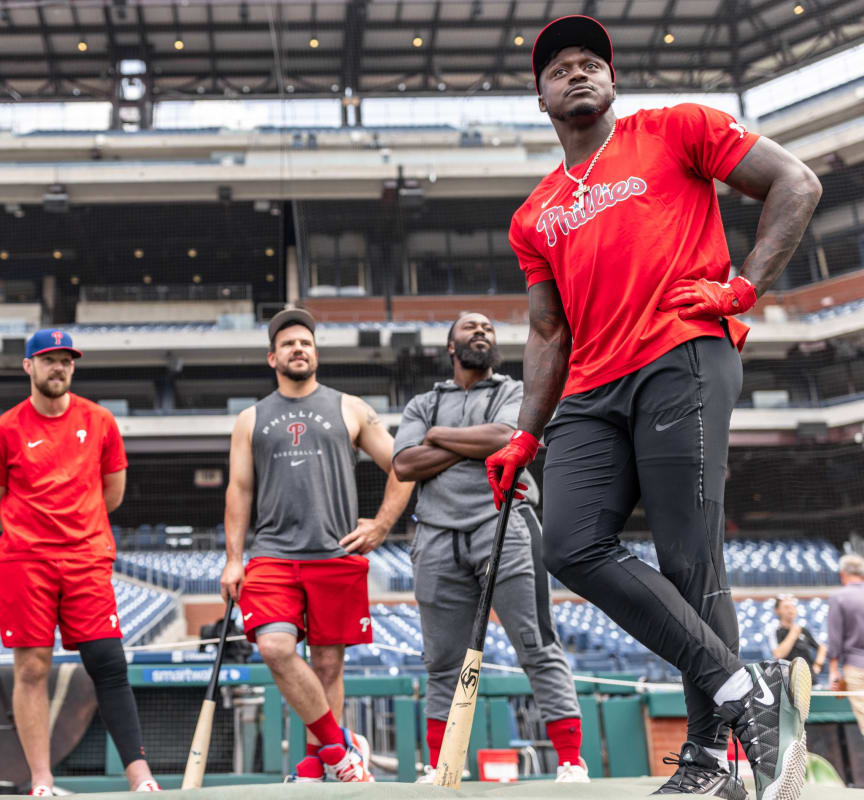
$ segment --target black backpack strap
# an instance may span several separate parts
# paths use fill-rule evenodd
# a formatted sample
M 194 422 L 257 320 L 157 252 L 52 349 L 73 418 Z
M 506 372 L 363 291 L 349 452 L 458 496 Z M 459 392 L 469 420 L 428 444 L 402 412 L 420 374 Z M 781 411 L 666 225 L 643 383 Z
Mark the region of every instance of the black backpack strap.
M 429 425 L 429 427 L 433 427 L 437 424 L 437 420 L 438 412 L 440 404 L 441 396 L 441 391 L 437 389 L 434 389 L 435 393 L 435 399 Z
M 502 381 L 497 383 L 488 396 L 488 400 L 483 419 L 485 423 L 488 423 L 494 402 L 500 389 L 505 381 Z

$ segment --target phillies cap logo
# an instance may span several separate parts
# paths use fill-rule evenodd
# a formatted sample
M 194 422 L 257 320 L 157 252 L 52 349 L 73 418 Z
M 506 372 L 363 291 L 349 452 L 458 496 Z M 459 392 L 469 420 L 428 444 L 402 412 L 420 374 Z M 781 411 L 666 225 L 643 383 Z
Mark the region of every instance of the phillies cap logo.
M 51 335 L 54 341 L 57 346 L 61 345 L 62 341 L 63 341 L 64 335 L 62 331 L 52 331 Z
M 306 432 L 307 428 L 304 422 L 295 422 L 288 425 L 287 429 L 289 433 L 293 434 L 293 439 L 292 446 L 297 447 L 303 434 Z

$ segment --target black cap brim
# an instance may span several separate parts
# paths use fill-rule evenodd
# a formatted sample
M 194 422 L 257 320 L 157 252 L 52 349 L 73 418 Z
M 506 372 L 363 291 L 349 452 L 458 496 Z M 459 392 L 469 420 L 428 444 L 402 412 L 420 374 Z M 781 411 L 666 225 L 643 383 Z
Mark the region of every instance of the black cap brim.
M 603 25 L 591 17 L 580 15 L 571 15 L 556 19 L 546 25 L 536 38 L 532 52 L 532 68 L 538 93 L 540 93 L 539 83 L 540 75 L 552 56 L 563 48 L 576 46 L 588 49 L 600 56 L 609 65 L 614 83 L 615 77 L 613 62 L 613 50 L 610 36 Z
M 279 331 L 288 326 L 298 324 L 304 326 L 314 334 L 316 322 L 313 316 L 308 312 L 302 309 L 286 309 L 277 313 L 270 321 L 268 328 L 268 335 L 271 342 Z

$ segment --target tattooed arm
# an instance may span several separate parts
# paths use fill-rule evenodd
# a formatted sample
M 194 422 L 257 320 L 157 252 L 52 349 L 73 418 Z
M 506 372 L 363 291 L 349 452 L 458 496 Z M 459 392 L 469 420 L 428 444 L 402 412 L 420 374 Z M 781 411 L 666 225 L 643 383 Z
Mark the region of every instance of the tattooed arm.
M 754 247 L 743 264 L 740 274 L 752 282 L 759 297 L 770 287 L 783 271 L 798 245 L 822 193 L 822 187 L 816 175 L 796 157 L 769 139 L 761 136 L 726 179 L 726 183 L 743 194 L 765 202 L 760 218 Z
M 555 281 L 538 282 L 529 288 L 529 333 L 523 357 L 524 394 L 517 426 L 539 439 L 546 424 L 552 416 L 561 397 L 567 374 L 572 341 L 570 329 Z
M 400 482 L 392 468 L 393 438 L 381 422 L 376 412 L 364 401 L 359 398 L 344 395 L 350 405 L 358 431 L 356 438 L 357 445 L 372 458 L 385 473 L 389 473 L 382 502 L 374 519 L 360 518 L 355 529 L 342 538 L 340 544 L 348 553 L 365 554 L 379 546 L 385 539 L 389 531 L 404 511 L 409 501 L 414 484 L 410 482 Z

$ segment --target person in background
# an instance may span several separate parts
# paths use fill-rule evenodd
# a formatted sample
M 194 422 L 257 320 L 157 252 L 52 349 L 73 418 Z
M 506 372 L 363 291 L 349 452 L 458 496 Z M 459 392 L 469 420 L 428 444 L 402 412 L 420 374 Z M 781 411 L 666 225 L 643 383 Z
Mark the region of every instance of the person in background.
M 841 670 L 847 691 L 864 693 L 864 557 L 856 554 L 848 554 L 841 557 L 839 565 L 842 588 L 829 597 L 828 634 L 829 678 L 831 689 L 841 691 Z M 864 736 L 864 695 L 848 697 L 861 732 Z
M 826 646 L 819 643 L 808 629 L 797 622 L 798 616 L 798 606 L 795 596 L 788 594 L 777 596 L 775 603 L 775 611 L 779 624 L 768 635 L 773 658 L 791 660 L 797 657 L 803 658 L 810 667 L 815 678 L 823 671 L 827 653 Z

